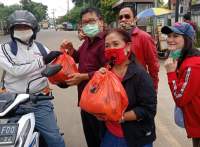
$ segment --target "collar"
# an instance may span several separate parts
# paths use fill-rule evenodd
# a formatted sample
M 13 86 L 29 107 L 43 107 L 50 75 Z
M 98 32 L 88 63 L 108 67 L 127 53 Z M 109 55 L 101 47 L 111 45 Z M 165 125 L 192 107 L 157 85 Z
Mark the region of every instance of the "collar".
M 124 77 L 122 82 L 123 82 L 131 78 L 132 78 L 133 75 L 137 74 L 139 69 L 138 70 L 138 66 L 136 62 L 135 64 L 135 56 L 132 54 L 131 53 L 130 60 L 132 62 L 129 63 L 127 71 Z
M 140 31 L 141 30 L 137 27 L 135 27 L 134 29 L 133 27 L 132 34 L 133 35 L 135 35 L 139 33 Z
M 17 42 L 14 40 L 13 40 L 7 44 L 11 45 L 10 46 L 10 47 L 12 54 L 16 56 L 18 51 Z
M 101 40 L 104 39 L 104 38 L 106 34 L 105 32 L 101 32 L 99 33 L 92 39 L 93 41 L 97 39 Z M 91 41 L 91 40 L 88 36 L 87 39 L 90 43 Z
M 96 37 L 100 39 L 104 39 L 104 38 L 106 34 L 105 32 L 100 32 Z
M 16 56 L 18 51 L 18 47 L 17 42 L 16 40 L 13 40 L 7 43 L 9 44 L 12 54 Z M 32 47 L 32 42 L 30 45 L 26 45 L 30 47 L 31 45 Z M 18 43 L 20 43 L 19 41 Z

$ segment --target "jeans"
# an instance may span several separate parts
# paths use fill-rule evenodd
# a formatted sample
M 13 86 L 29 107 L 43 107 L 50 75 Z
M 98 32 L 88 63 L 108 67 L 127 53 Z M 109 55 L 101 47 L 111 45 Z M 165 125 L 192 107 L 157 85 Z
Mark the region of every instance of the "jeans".
M 125 138 L 121 138 L 113 135 L 108 131 L 107 131 L 103 139 L 102 138 L 101 147 L 128 147 L 127 143 L 126 142 Z M 153 144 L 151 143 L 150 144 L 146 144 L 146 145 L 140 147 L 153 147 Z
M 39 101 L 41 102 L 36 102 L 38 103 L 33 105 L 35 106 L 28 106 L 24 105 L 27 107 L 19 107 L 16 113 L 25 113 L 34 112 L 35 116 L 35 129 L 37 129 L 40 134 L 41 134 L 45 141 L 48 146 L 49 147 L 65 147 L 65 143 L 63 138 L 60 134 L 59 129 L 57 125 L 56 119 L 54 114 L 53 107 L 52 103 L 49 101 Z

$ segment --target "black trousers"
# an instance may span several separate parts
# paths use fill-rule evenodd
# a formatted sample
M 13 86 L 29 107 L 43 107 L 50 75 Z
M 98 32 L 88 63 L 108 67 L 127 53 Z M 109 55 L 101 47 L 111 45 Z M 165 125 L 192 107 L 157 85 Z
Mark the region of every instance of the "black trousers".
M 98 119 L 94 116 L 82 110 L 81 109 L 81 114 L 83 129 L 85 136 L 85 137 L 88 147 L 100 147 L 101 141 L 102 138 L 104 134 L 106 129 L 105 128 L 104 122 L 97 120 Z

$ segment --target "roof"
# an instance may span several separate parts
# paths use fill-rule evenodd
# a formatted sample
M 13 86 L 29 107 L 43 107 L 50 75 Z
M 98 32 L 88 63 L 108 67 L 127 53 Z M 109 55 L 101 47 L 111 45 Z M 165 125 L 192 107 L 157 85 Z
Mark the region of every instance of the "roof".
M 125 2 L 129 2 L 140 3 L 152 3 L 155 1 L 153 0 L 120 0 L 114 4 L 113 5 L 112 7 L 114 8 L 120 5 Z

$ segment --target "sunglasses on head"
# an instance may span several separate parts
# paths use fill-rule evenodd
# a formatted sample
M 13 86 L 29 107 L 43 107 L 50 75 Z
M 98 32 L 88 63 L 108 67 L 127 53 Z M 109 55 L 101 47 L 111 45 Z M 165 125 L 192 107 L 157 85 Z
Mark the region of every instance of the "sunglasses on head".
M 128 14 L 124 14 L 126 15 L 121 15 L 119 16 L 119 20 L 122 20 L 123 18 L 128 19 L 130 19 L 130 15 Z

